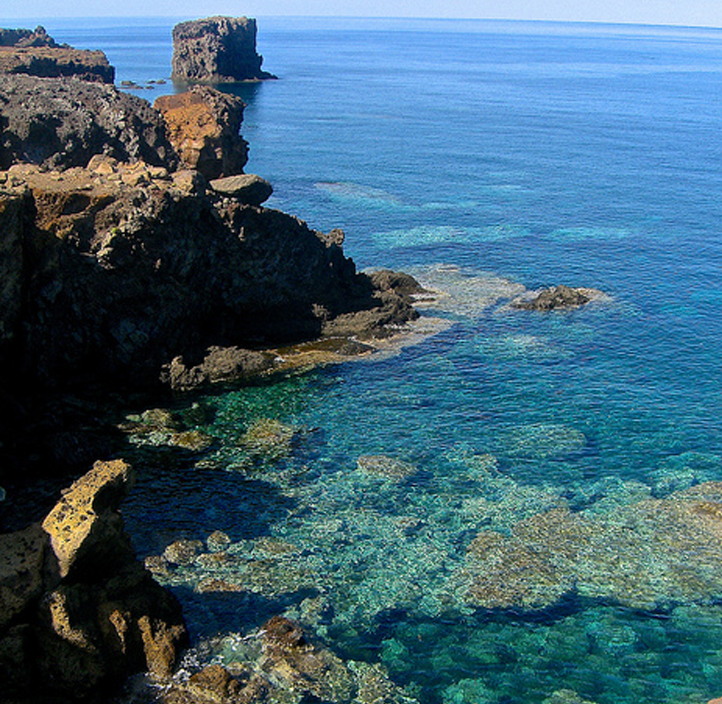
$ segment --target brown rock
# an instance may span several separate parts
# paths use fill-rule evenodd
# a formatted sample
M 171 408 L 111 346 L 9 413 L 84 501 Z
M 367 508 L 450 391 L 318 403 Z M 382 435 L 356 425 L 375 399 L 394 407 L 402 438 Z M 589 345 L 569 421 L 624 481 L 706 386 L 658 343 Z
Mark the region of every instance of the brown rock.
M 238 98 L 205 86 L 195 86 L 187 92 L 175 95 L 161 96 L 154 103 L 155 109 L 161 112 L 168 128 L 168 136 L 185 166 L 198 171 L 208 179 L 217 179 L 221 176 L 228 176 L 241 173 L 247 161 L 248 145 L 239 134 L 245 104 Z
M 150 675 L 156 679 L 162 681 L 170 678 L 178 655 L 178 644 L 185 639 L 185 627 L 181 624 L 170 625 L 162 620 L 151 619 L 148 615 L 143 615 L 138 621 L 138 625 L 142 638 L 147 669 Z
M 56 559 L 59 573 L 63 579 L 73 571 L 89 570 L 95 573 L 109 569 L 120 562 L 126 561 L 132 550 L 122 528 L 122 520 L 117 512 L 118 505 L 126 495 L 133 481 L 132 469 L 124 461 L 118 460 L 110 462 L 97 462 L 91 471 L 73 484 L 43 522 L 43 528 L 50 538 L 51 547 Z

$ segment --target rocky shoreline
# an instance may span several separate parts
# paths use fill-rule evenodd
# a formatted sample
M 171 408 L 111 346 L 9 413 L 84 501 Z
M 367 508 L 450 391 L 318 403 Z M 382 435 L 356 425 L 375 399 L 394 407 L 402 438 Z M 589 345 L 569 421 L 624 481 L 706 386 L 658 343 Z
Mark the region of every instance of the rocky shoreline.
M 367 355 L 418 317 L 413 298 L 425 291 L 412 276 L 387 270 L 365 275 L 343 251 L 344 232 L 319 233 L 297 218 L 265 206 L 273 187 L 259 176 L 244 173 L 249 146 L 240 134 L 244 106 L 240 100 L 204 85 L 157 100 L 155 106 L 115 89 L 105 56 L 58 45 L 40 29 L 0 31 L 0 399 L 0 486 L 31 485 L 37 476 L 81 477 L 58 498 L 45 494 L 43 515 L 24 515 L 33 525 L 0 537 L 0 672 L 8 672 L 0 701 L 95 701 L 133 672 L 145 671 L 167 683 L 187 636 L 178 604 L 135 559 L 117 507 L 132 483 L 133 470 L 116 455 L 123 438 L 138 428 L 120 427 L 112 414 L 135 393 L 141 404 L 221 383 L 237 383 L 330 361 Z M 287 687 L 324 700 L 363 702 L 409 701 L 378 666 L 343 662 L 329 651 L 308 643 L 297 625 L 281 617 L 270 620 L 249 652 L 258 662 L 255 672 L 229 672 L 211 666 L 166 690 L 165 702 L 275 701 L 274 688 Z M 255 50 L 255 21 L 246 20 L 240 32 L 254 41 L 243 76 L 225 71 L 221 60 L 201 75 L 174 62 L 174 74 L 191 82 L 269 79 Z M 582 305 L 594 299 L 594 292 L 561 288 L 511 304 L 540 311 Z M 212 18 L 213 30 L 195 22 L 177 32 L 179 38 L 204 36 L 232 55 L 240 51 L 229 38 L 235 25 Z M 363 471 L 403 474 L 410 469 L 379 455 L 359 459 Z M 191 448 L 205 439 L 178 432 L 168 442 Z

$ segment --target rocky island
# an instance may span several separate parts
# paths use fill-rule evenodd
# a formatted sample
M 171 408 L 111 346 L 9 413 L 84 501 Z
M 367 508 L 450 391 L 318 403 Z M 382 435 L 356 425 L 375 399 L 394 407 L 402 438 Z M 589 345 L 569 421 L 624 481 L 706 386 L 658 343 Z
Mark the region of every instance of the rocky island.
M 89 388 L 122 395 L 132 389 L 161 394 L 217 381 L 236 380 L 285 368 L 277 346 L 323 339 L 337 350 L 371 349 L 356 340 L 387 336 L 416 315 L 410 295 L 420 287 L 410 277 L 394 273 L 362 274 L 342 251 L 343 232 L 317 233 L 296 217 L 262 206 L 273 190 L 261 177 L 243 173 L 248 146 L 239 133 L 243 102 L 205 86 L 157 102 L 157 109 L 86 72 L 83 61 L 57 76 L 31 60 L 24 71 L 6 70 L 0 77 L 0 395 L 3 399 L 0 440 L 0 486 L 16 486 L 38 474 L 76 476 L 89 470 L 95 446 L 58 427 L 67 408 L 82 409 Z M 21 702 L 48 695 L 64 700 L 104 696 L 102 687 L 140 669 L 160 678 L 167 677 L 186 636 L 177 604 L 135 560 L 116 507 L 132 482 L 132 470 L 105 449 L 96 452 L 97 463 L 41 516 L 15 507 L 33 526 L 0 536 L 0 664 L 2 697 Z M 40 32 L 5 30 L 6 66 L 27 50 L 65 51 Z M 85 447 L 64 463 L 56 461 L 59 436 L 63 447 Z M 92 425 L 92 412 L 79 411 L 84 423 Z M 255 36 L 255 24 L 248 20 L 247 31 Z M 3 506 L 13 505 L 12 490 Z
M 257 28 L 255 19 L 243 17 L 236 18 L 216 16 L 208 18 L 180 23 L 173 28 L 173 41 L 172 76 L 174 80 L 195 83 L 219 83 L 271 79 L 276 77 L 261 69 L 263 58 L 256 52 L 256 40 Z

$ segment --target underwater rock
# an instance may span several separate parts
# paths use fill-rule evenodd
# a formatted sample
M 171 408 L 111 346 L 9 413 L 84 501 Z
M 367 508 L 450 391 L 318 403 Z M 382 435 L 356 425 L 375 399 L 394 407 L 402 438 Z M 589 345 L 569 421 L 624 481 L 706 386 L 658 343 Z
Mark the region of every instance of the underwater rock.
M 571 288 L 565 285 L 559 285 L 541 291 L 531 299 L 516 298 L 510 305 L 515 308 L 527 310 L 546 311 L 559 309 L 580 307 L 592 301 L 595 296 L 604 295 L 594 289 L 580 288 Z
M 206 545 L 209 551 L 214 552 L 219 552 L 227 548 L 231 544 L 231 540 L 227 534 L 219 530 L 216 530 L 211 533 L 206 540 Z
M 297 432 L 294 428 L 274 419 L 262 418 L 253 421 L 241 438 L 239 444 L 246 449 L 256 458 L 268 461 L 275 461 L 287 457 L 291 454 L 293 440 Z
M 468 583 L 467 602 L 490 609 L 519 607 L 529 610 L 547 608 L 575 589 L 574 567 L 581 552 L 591 538 L 594 530 L 592 524 L 564 509 L 554 509 L 543 514 L 538 514 L 515 524 L 510 537 L 494 531 L 481 531 L 467 548 L 467 562 L 460 575 Z
M 583 449 L 587 441 L 584 433 L 569 426 L 555 423 L 536 423 L 520 426 L 506 433 L 502 440 L 505 452 L 510 456 L 537 459 L 542 459 L 566 455 Z
M 606 500 L 606 509 L 592 507 L 588 510 L 574 514 L 565 509 L 557 509 L 525 519 L 513 525 L 510 536 L 484 529 L 469 544 L 465 563 L 452 578 L 451 589 L 463 593 L 465 602 L 486 608 L 518 608 L 533 610 L 551 606 L 568 594 L 610 601 L 627 607 L 643 609 L 668 608 L 675 603 L 706 604 L 722 597 L 722 580 L 716 566 L 722 558 L 722 483 L 710 482 L 673 495 L 666 499 L 645 499 L 628 504 Z
M 358 458 L 357 463 L 358 469 L 366 473 L 397 481 L 405 479 L 411 476 L 417 472 L 417 468 L 413 465 L 404 461 L 384 455 L 364 455 Z
M 203 543 L 199 540 L 194 540 L 182 539 L 172 543 L 165 548 L 163 555 L 166 561 L 172 564 L 184 565 L 188 565 L 192 564 L 203 549 Z
M 554 692 L 551 696 L 544 700 L 542 704 L 595 704 L 595 702 L 583 698 L 574 691 L 567 689 L 563 689 Z

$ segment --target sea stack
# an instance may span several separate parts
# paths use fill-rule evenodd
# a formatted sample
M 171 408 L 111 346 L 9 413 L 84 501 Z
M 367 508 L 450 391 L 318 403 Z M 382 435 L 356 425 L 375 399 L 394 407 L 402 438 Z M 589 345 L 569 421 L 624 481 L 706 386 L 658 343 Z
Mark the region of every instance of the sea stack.
M 243 17 L 236 18 L 216 16 L 208 18 L 184 22 L 175 26 L 172 33 L 174 49 L 172 61 L 172 76 L 173 80 L 197 83 L 219 83 L 249 81 L 276 78 L 273 75 L 261 69 L 263 58 L 256 52 L 256 39 L 257 29 L 255 19 Z

